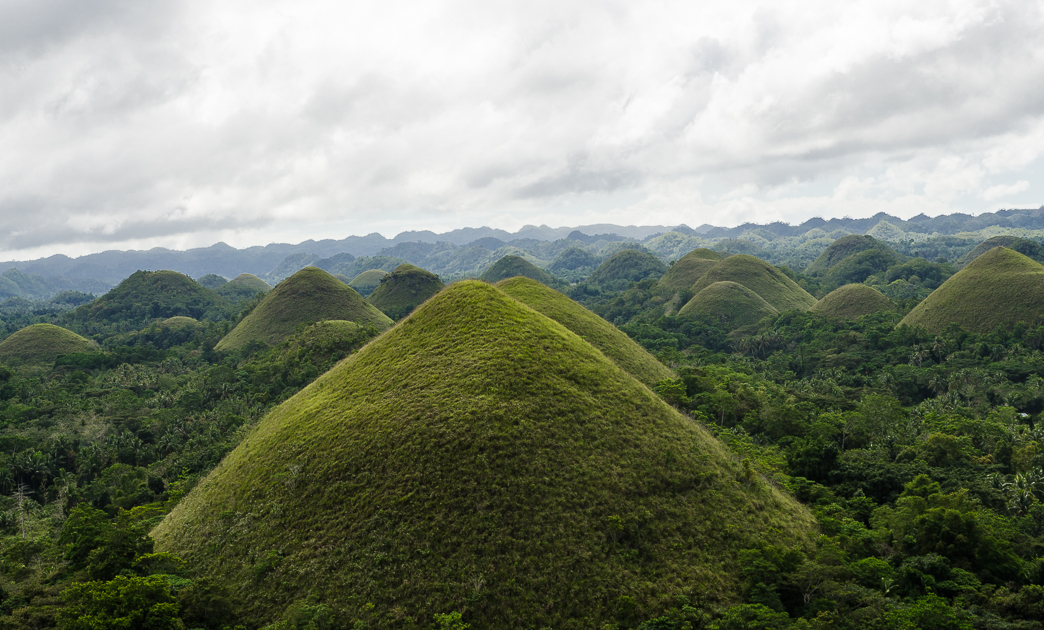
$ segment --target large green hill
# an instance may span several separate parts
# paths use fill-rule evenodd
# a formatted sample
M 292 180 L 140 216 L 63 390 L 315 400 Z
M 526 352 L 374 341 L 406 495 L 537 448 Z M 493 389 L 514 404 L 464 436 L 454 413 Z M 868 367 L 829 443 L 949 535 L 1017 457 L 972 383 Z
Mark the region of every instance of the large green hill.
M 218 350 L 227 351 L 239 349 L 251 342 L 259 342 L 268 345 L 278 344 L 294 333 L 299 325 L 312 323 L 321 320 L 342 320 L 373 326 L 382 331 L 391 325 L 391 320 L 352 289 L 323 270 L 313 267 L 306 267 L 280 283 L 260 301 L 262 302 L 214 347 Z
M 381 280 L 389 273 L 379 269 L 371 269 L 358 274 L 346 283 L 363 296 L 369 296 L 380 283 Z
M 756 257 L 744 254 L 737 254 L 724 259 L 708 271 L 690 289 L 695 294 L 717 282 L 734 282 L 744 286 L 754 292 L 779 312 L 790 310 L 807 310 L 815 304 L 815 298 L 799 286 L 779 269 Z
M 537 267 L 522 257 L 511 255 L 507 255 L 499 259 L 483 273 L 480 279 L 486 282 L 495 283 L 513 277 L 527 277 L 549 286 L 556 287 L 564 284 L 547 272 Z
M 716 264 L 722 260 L 722 256 L 716 252 L 706 248 L 698 248 L 688 253 L 673 264 L 664 274 L 657 283 L 657 288 L 666 293 L 672 294 L 689 289 L 708 271 Z
M 1044 248 L 1037 242 L 1011 235 L 1001 235 L 987 239 L 975 247 L 967 254 L 958 260 L 955 266 L 960 269 L 989 250 L 998 247 L 1006 247 L 1044 264 Z
M 624 249 L 617 252 L 604 261 L 585 281 L 589 284 L 594 285 L 604 290 L 624 290 L 630 283 L 650 279 L 657 280 L 665 274 L 668 269 L 666 265 L 652 254 L 634 249 Z
M 805 272 L 811 274 L 825 274 L 844 259 L 868 250 L 879 248 L 883 244 L 872 236 L 852 234 L 838 239 L 830 245 L 806 268 Z
M 849 235 L 835 241 L 805 270 L 809 274 L 823 277 L 833 283 L 842 285 L 846 284 L 861 283 L 872 275 L 882 273 L 902 262 L 902 258 L 887 244 L 867 235 Z
M 685 317 L 706 317 L 717 321 L 730 329 L 756 323 L 767 317 L 777 315 L 779 311 L 754 292 L 742 285 L 731 281 L 718 281 L 702 289 L 680 309 L 679 315 Z
M 381 279 L 379 284 L 368 297 L 368 301 L 391 318 L 397 320 L 407 315 L 418 306 L 444 288 L 444 284 L 436 275 L 410 264 L 402 264 Z
M 587 629 L 654 616 L 684 595 L 709 603 L 736 599 L 740 585 L 739 551 L 761 545 L 802 547 L 814 525 L 808 511 L 751 473 L 710 434 L 669 406 L 582 338 L 488 284 L 466 280 L 447 288 L 394 328 L 342 362 L 267 416 L 153 531 L 158 551 L 175 553 L 206 575 L 231 586 L 245 624 L 271 619 L 296 602 L 324 603 L 377 628 L 429 629 L 433 613 L 461 611 L 472 628 L 528 628 Z
M 524 304 L 561 324 L 597 348 L 618 365 L 637 379 L 651 387 L 662 379 L 675 378 L 671 371 L 619 329 L 566 296 L 532 279 L 516 277 L 498 283 L 497 287 Z
M 920 326 L 931 332 L 940 332 L 953 322 L 972 332 L 986 332 L 999 325 L 1007 326 L 1018 322 L 1035 323 L 1044 315 L 1044 265 L 1008 248 L 998 247 L 991 249 L 975 259 L 959 272 L 951 277 L 912 310 L 900 323 L 911 326 Z
M 213 291 L 202 286 L 186 275 L 173 271 L 164 270 L 160 271 L 137 271 L 103 296 L 76 309 L 71 316 L 75 321 L 102 323 L 125 322 L 140 324 L 159 318 L 164 319 L 175 316 L 186 316 L 201 320 L 209 313 L 217 312 L 227 308 L 227 303 Z
M 822 298 L 810 309 L 815 312 L 819 312 L 829 317 L 845 320 L 853 320 L 868 314 L 885 311 L 895 310 L 895 305 L 882 292 L 863 284 L 849 284 L 838 288 Z
M 267 293 L 272 287 L 255 275 L 245 273 L 237 276 L 232 280 L 221 286 L 215 290 L 217 294 L 233 302 L 238 302 L 254 298 L 260 293 Z
M 28 326 L 10 335 L 0 343 L 0 360 L 7 363 L 32 365 L 52 363 L 59 355 L 97 351 L 99 347 L 96 343 L 68 330 L 52 324 L 40 323 Z

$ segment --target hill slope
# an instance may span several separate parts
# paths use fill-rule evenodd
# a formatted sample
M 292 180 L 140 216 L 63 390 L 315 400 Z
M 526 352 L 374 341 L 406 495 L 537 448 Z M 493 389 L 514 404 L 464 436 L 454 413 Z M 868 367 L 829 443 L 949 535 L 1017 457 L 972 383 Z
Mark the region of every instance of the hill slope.
M 667 293 L 676 293 L 688 289 L 716 264 L 722 260 L 722 256 L 716 252 L 705 248 L 698 248 L 688 253 L 672 265 L 664 274 L 657 283 L 657 288 Z
M 344 320 L 363 325 L 371 325 L 380 330 L 388 328 L 392 323 L 389 318 L 367 302 L 352 289 L 326 272 L 315 267 L 306 267 L 280 283 L 264 297 L 261 303 L 214 347 L 218 350 L 225 351 L 236 350 L 254 341 L 269 345 L 278 344 L 294 333 L 298 325 L 324 320 Z
M 368 301 L 392 319 L 400 319 L 443 289 L 445 285 L 436 275 L 410 264 L 402 264 L 381 279 L 379 284 L 368 297 Z
M 201 320 L 208 313 L 227 307 L 227 303 L 214 292 L 200 285 L 186 275 L 173 271 L 164 270 L 160 271 L 137 271 L 103 296 L 76 309 L 71 315 L 75 321 L 103 323 L 119 322 L 142 323 L 158 318 L 164 319 L 175 316 L 186 316 Z
M 737 254 L 724 259 L 705 274 L 690 288 L 693 293 L 697 293 L 717 282 L 734 282 L 740 284 L 754 292 L 779 312 L 790 310 L 809 310 L 816 302 L 815 298 L 799 286 L 777 268 L 758 258 L 744 254 Z
M 496 286 L 509 295 L 544 315 L 556 321 L 595 347 L 636 379 L 651 387 L 661 380 L 676 377 L 671 371 L 619 329 L 566 296 L 536 281 L 526 278 L 517 277 L 500 282 Z
M 599 628 L 626 615 L 652 615 L 684 593 L 708 602 L 735 597 L 739 582 L 738 552 L 756 544 L 801 545 L 814 523 L 806 510 L 774 488 L 748 476 L 722 445 L 573 333 L 486 283 L 464 281 L 447 288 L 386 334 L 355 353 L 260 421 L 256 429 L 155 528 L 157 551 L 172 552 L 237 589 L 243 620 L 256 623 L 308 598 L 347 611 L 349 625 L 372 603 L 371 627 L 429 628 L 433 612 L 463 611 L 472 628 Z
M 813 306 L 810 310 L 821 313 L 829 317 L 844 320 L 853 320 L 868 314 L 885 311 L 895 310 L 895 305 L 882 292 L 863 284 L 849 284 L 838 288 L 826 295 Z
M 986 332 L 999 325 L 1010 325 L 1018 322 L 1035 323 L 1044 313 L 1044 265 L 1008 248 L 998 247 L 987 251 L 950 278 L 913 309 L 900 323 L 911 326 L 921 326 L 931 332 L 939 332 L 952 322 L 971 332 Z
M 703 288 L 679 310 L 679 315 L 686 317 L 704 316 L 717 320 L 730 329 L 756 323 L 767 317 L 777 315 L 779 311 L 757 294 L 741 284 L 729 281 L 720 281 Z
M 271 290 L 272 287 L 255 275 L 245 273 L 239 275 L 232 280 L 221 286 L 216 289 L 216 293 L 230 301 L 237 302 L 254 298 L 259 293 L 265 293 Z
M 1033 241 L 1011 235 L 1001 235 L 990 238 L 976 246 L 967 254 L 958 260 L 955 266 L 960 269 L 989 250 L 998 247 L 1004 247 L 1011 249 L 1039 262 L 1044 263 L 1044 247 Z
M 511 255 L 507 255 L 499 259 L 483 273 L 480 279 L 486 282 L 495 283 L 515 276 L 527 277 L 552 287 L 559 286 L 563 283 L 547 272 L 537 267 L 522 257 Z
M 604 261 L 586 280 L 589 284 L 598 286 L 604 290 L 625 290 L 630 283 L 648 279 L 658 279 L 666 273 L 668 268 L 664 263 L 651 254 L 633 249 L 624 249 L 617 252 Z
M 359 274 L 346 283 L 351 287 L 364 296 L 369 296 L 380 283 L 381 280 L 389 273 L 379 269 L 370 269 Z
M 844 259 L 865 251 L 878 248 L 883 244 L 870 236 L 853 234 L 838 239 L 831 244 L 805 269 L 806 273 L 817 275 L 825 274 Z
M 0 343 L 0 361 L 30 364 L 44 364 L 53 362 L 58 356 L 65 354 L 89 352 L 98 350 L 98 344 L 66 329 L 48 323 L 40 323 L 25 327 L 9 336 Z

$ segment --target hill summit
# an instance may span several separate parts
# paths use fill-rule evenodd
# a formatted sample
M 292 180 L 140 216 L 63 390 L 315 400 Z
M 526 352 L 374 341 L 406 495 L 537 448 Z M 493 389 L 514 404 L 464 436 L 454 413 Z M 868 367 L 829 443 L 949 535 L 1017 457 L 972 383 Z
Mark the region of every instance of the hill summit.
M 864 284 L 849 284 L 838 288 L 826 295 L 810 309 L 815 312 L 820 312 L 828 317 L 845 320 L 853 320 L 866 315 L 884 311 L 895 310 L 895 306 L 889 298 L 876 289 Z
M 0 361 L 35 365 L 51 363 L 60 355 L 95 351 L 99 349 L 96 343 L 64 328 L 49 323 L 38 323 L 23 328 L 9 336 L 0 343 Z
M 530 278 L 546 285 L 554 287 L 563 284 L 559 280 L 550 274 L 522 257 L 514 255 L 506 255 L 499 259 L 483 273 L 480 279 L 486 282 L 495 283 L 508 278 L 520 276 Z
M 647 252 L 634 249 L 624 249 L 615 253 L 607 259 L 587 278 L 586 282 L 606 290 L 622 290 L 627 288 L 630 283 L 649 279 L 658 280 L 669 270 L 665 264 L 653 255 Z
M 685 317 L 708 317 L 731 329 L 755 323 L 767 317 L 778 315 L 779 311 L 753 291 L 738 283 L 730 281 L 720 281 L 709 285 L 701 290 L 680 309 L 679 315 Z
M 999 325 L 1008 326 L 1019 322 L 1034 323 L 1044 315 L 1044 266 L 1022 254 L 1004 247 L 995 247 L 976 258 L 956 274 L 952 276 L 913 309 L 900 323 L 911 326 L 920 326 L 931 332 L 939 332 L 954 322 L 970 332 L 986 332 Z
M 722 256 L 716 252 L 706 248 L 698 248 L 688 253 L 673 264 L 664 274 L 657 283 L 657 288 L 664 292 L 673 294 L 688 289 L 716 264 L 722 260 Z
M 391 273 L 381 278 L 378 285 L 369 296 L 368 301 L 392 319 L 400 319 L 408 314 L 418 306 L 444 288 L 444 283 L 434 274 L 410 264 L 402 264 L 394 269 Z
M 741 285 L 752 291 L 779 312 L 790 310 L 809 310 L 816 302 L 815 298 L 777 268 L 757 257 L 745 254 L 737 254 L 724 259 L 708 271 L 691 287 L 691 291 L 697 294 L 704 289 L 717 282 L 733 282 Z
M 392 323 L 389 318 L 363 299 L 358 293 L 325 271 L 314 267 L 306 267 L 278 284 L 246 317 L 214 347 L 218 350 L 227 351 L 241 348 L 252 342 L 259 342 L 269 346 L 278 344 L 296 332 L 297 326 L 324 320 L 342 320 L 373 326 L 379 330 L 387 329 Z
M 164 319 L 175 316 L 182 316 L 203 319 L 207 313 L 226 306 L 225 301 L 213 291 L 204 287 L 186 275 L 174 271 L 162 270 L 158 271 L 137 271 L 103 296 L 76 309 L 72 315 L 74 320 L 96 322 L 130 322 L 142 324 L 158 318 Z
M 803 546 L 814 524 L 810 514 L 792 499 L 749 473 L 708 432 L 669 406 L 578 335 L 485 282 L 462 281 L 437 294 L 397 326 L 355 353 L 268 415 L 153 531 L 158 549 L 186 559 L 202 573 L 236 586 L 245 622 L 266 621 L 296 602 L 324 603 L 375 627 L 428 628 L 433 612 L 461 611 L 473 628 L 594 628 L 659 612 L 681 595 L 697 596 L 703 601 L 732 600 L 740 583 L 738 552 L 758 544 Z

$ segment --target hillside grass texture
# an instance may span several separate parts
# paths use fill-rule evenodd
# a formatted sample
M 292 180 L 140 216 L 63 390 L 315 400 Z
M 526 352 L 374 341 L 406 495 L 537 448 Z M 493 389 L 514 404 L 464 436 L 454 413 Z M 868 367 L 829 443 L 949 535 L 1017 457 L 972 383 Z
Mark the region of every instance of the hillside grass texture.
M 234 588 L 244 623 L 270 619 L 295 602 L 321 602 L 376 628 L 430 628 L 433 613 L 458 611 L 473 628 L 598 628 L 621 619 L 630 624 L 658 613 L 682 596 L 707 603 L 735 601 L 740 581 L 738 552 L 760 544 L 806 547 L 815 522 L 807 510 L 747 470 L 705 430 L 672 408 L 576 334 L 486 283 L 466 281 L 453 285 L 265 417 L 248 437 L 154 529 L 157 551 L 171 552 Z
M 417 307 L 443 289 L 445 285 L 437 276 L 425 270 L 410 264 L 403 264 L 381 279 L 379 284 L 368 297 L 368 301 L 392 319 L 397 320 L 407 315 Z
M 899 324 L 924 328 L 930 332 L 940 332 L 954 322 L 970 332 L 986 332 L 998 326 L 1009 326 L 1021 321 L 1031 325 L 1040 321 L 1044 312 L 1044 266 L 1024 255 L 1004 247 L 997 247 L 987 251 L 950 278 L 910 311 Z
M 816 303 L 816 299 L 777 268 L 766 262 L 751 255 L 737 254 L 724 259 L 700 278 L 690 289 L 695 294 L 717 282 L 735 282 L 754 292 L 779 312 L 791 310 L 808 310 Z
M 690 252 L 674 263 L 657 282 L 657 289 L 665 293 L 672 294 L 687 290 L 691 287 L 716 264 L 722 260 L 722 256 L 716 252 L 705 248 L 699 248 Z
M 818 312 L 828 317 L 843 320 L 854 320 L 869 314 L 896 310 L 895 304 L 886 296 L 879 291 L 869 286 L 862 284 L 849 284 L 838 288 L 826 295 L 810 309 L 814 312 Z
M 299 271 L 276 286 L 251 313 L 247 316 L 214 347 L 219 351 L 237 350 L 251 342 L 259 342 L 269 346 L 276 345 L 295 333 L 299 325 L 312 323 L 322 320 L 342 320 L 373 326 L 379 330 L 383 330 L 391 326 L 392 321 L 375 307 L 367 302 L 355 291 L 323 270 L 311 266 Z
M 388 275 L 388 272 L 378 269 L 370 269 L 357 275 L 345 283 L 365 297 L 370 295 L 384 277 Z
M 624 333 L 608 322 L 559 292 L 531 279 L 517 277 L 499 282 L 496 286 L 512 297 L 542 314 L 554 320 L 576 334 L 599 350 L 620 367 L 644 384 L 651 387 L 661 380 L 675 378 L 674 373 Z
M 266 293 L 272 289 L 270 285 L 258 277 L 252 274 L 245 273 L 237 276 L 225 284 L 214 290 L 217 294 L 231 301 L 236 302 L 252 299 L 260 293 Z
M 871 236 L 865 235 L 851 234 L 838 239 L 832 243 L 805 269 L 806 273 L 813 275 L 821 275 L 826 273 L 844 259 L 868 250 L 881 248 L 884 244 Z
M 495 283 L 513 277 L 527 277 L 551 287 L 558 287 L 564 285 L 562 281 L 522 257 L 513 255 L 508 255 L 500 258 L 483 273 L 479 279 L 489 283 Z
M 604 261 L 585 281 L 589 284 L 594 285 L 604 290 L 625 290 L 630 283 L 650 279 L 658 280 L 667 272 L 668 266 L 651 254 L 633 249 L 624 249 L 617 252 Z
M 779 311 L 754 292 L 739 283 L 727 281 L 713 283 L 700 291 L 681 308 L 678 314 L 683 317 L 707 317 L 719 322 L 727 328 L 732 329 L 756 323 L 767 317 L 778 315 Z
M 81 322 L 111 323 L 119 321 L 124 322 L 143 323 L 152 319 L 182 316 L 203 319 L 208 312 L 221 310 L 227 306 L 227 302 L 213 291 L 202 286 L 186 275 L 168 270 L 155 271 L 137 271 L 103 296 L 76 309 L 73 313 L 73 320 Z
M 98 344 L 64 328 L 49 323 L 38 323 L 26 327 L 10 335 L 0 343 L 0 361 L 13 365 L 37 365 L 51 363 L 59 356 L 66 354 L 81 353 L 99 351 Z
M 1038 262 L 1044 263 L 1044 247 L 1033 241 L 1012 235 L 1000 235 L 988 239 L 979 244 L 964 256 L 959 259 L 955 265 L 959 269 L 964 267 L 987 251 L 997 247 L 1005 247 L 1018 252 Z

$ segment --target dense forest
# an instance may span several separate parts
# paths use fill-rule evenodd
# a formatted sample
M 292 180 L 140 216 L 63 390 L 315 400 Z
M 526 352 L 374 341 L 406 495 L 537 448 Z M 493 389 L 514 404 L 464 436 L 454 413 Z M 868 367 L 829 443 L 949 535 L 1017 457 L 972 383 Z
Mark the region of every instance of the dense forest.
M 669 232 L 651 245 L 622 241 L 588 248 L 562 242 L 544 259 L 516 255 L 488 272 L 488 282 L 525 274 L 560 291 L 624 332 L 674 373 L 653 383 L 655 394 L 726 444 L 746 481 L 794 496 L 815 518 L 815 533 L 804 546 L 757 542 L 738 550 L 729 569 L 741 578 L 732 596 L 712 600 L 683 585 L 669 602 L 619 597 L 604 628 L 643 630 L 773 628 L 1038 628 L 1044 618 L 1044 304 L 1012 296 L 1010 320 L 993 325 L 994 304 L 963 305 L 983 284 L 1006 288 L 1009 276 L 1036 280 L 1044 250 L 1034 238 L 1001 237 L 993 249 L 947 235 L 894 242 L 857 235 L 741 239 Z M 301 599 L 262 622 L 242 617 L 241 585 L 202 575 L 190 562 L 155 548 L 151 530 L 275 408 L 381 334 L 389 318 L 402 320 L 430 291 L 410 302 L 407 282 L 442 283 L 400 265 L 405 256 L 393 260 L 378 295 L 397 296 L 384 315 L 349 289 L 349 309 L 378 313 L 354 325 L 333 322 L 349 316 L 300 314 L 297 326 L 220 346 L 238 325 L 259 327 L 251 313 L 290 312 L 265 303 L 265 292 L 220 295 L 221 277 L 212 289 L 170 272 L 139 272 L 99 299 L 73 290 L 35 301 L 18 296 L 0 304 L 0 629 L 429 627 L 462 630 L 472 622 L 468 608 L 413 611 L 411 618 L 361 600 L 350 606 Z M 608 539 L 626 553 L 642 554 L 642 516 L 626 514 L 610 524 Z M 281 575 L 281 553 L 258 548 L 249 571 L 257 584 Z M 41 337 L 16 347 L 17 334 L 33 324 L 53 324 L 77 335 Z M 922 304 L 959 313 L 944 323 L 916 317 Z M 872 295 L 852 292 L 851 284 L 872 289 Z

